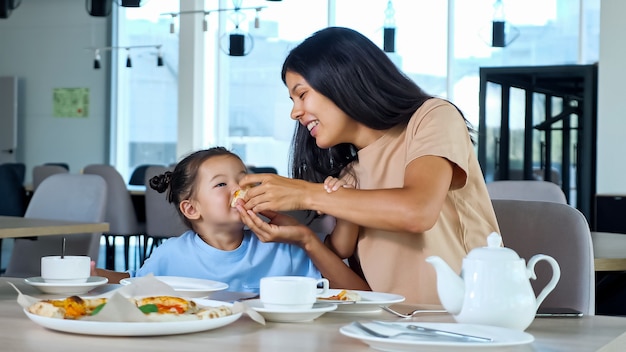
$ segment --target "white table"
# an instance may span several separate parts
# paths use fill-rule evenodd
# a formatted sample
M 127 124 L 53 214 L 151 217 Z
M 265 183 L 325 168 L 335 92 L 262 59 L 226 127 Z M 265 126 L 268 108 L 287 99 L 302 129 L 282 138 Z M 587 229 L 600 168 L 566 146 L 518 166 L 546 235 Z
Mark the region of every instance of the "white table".
M 385 312 L 363 315 L 332 314 L 328 313 L 310 323 L 276 323 L 268 322 L 266 326 L 259 325 L 245 316 L 232 324 L 218 329 L 198 333 L 157 337 L 108 337 L 68 334 L 45 329 L 29 320 L 16 302 L 16 293 L 5 281 L 14 282 L 25 294 L 38 295 L 38 291 L 15 278 L 0 278 L 0 337 L 2 351 L 107 351 L 185 351 L 194 350 L 259 352 L 290 351 L 373 351 L 366 344 L 339 334 L 339 328 L 355 320 L 383 319 L 388 320 L 396 320 L 393 316 Z M 608 345 L 607 350 L 611 350 L 611 345 L 621 348 L 626 344 L 626 336 L 621 336 L 626 330 L 626 318 L 603 316 L 589 316 L 581 318 L 546 318 L 536 319 L 526 331 L 537 338 L 532 345 L 519 346 L 516 350 L 527 351 L 594 351 Z M 428 317 L 416 318 L 415 321 L 452 321 L 449 315 L 433 315 Z M 103 289 L 111 289 L 118 286 L 108 285 Z M 397 308 L 410 309 L 397 304 Z M 39 295 L 48 298 L 55 297 L 48 295 Z

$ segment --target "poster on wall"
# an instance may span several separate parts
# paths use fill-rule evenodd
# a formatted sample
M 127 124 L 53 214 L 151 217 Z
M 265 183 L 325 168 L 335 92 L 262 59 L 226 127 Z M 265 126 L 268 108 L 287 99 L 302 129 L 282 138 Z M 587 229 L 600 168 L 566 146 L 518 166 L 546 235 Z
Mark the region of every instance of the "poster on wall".
M 89 115 L 89 88 L 53 88 L 53 116 L 63 118 L 87 118 Z

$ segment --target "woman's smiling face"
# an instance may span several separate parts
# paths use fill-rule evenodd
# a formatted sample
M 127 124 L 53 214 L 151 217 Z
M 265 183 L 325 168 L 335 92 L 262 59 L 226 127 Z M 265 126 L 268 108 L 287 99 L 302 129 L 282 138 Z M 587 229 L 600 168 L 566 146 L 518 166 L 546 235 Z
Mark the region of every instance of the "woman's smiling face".
M 315 138 L 317 146 L 324 149 L 329 148 L 342 143 L 352 143 L 353 126 L 355 122 L 329 99 L 311 87 L 305 79 L 299 74 L 290 71 L 285 74 L 286 84 L 289 90 L 289 94 L 290 98 L 293 102 L 293 107 L 291 113 L 291 118 L 298 121 L 309 130 L 312 137 Z

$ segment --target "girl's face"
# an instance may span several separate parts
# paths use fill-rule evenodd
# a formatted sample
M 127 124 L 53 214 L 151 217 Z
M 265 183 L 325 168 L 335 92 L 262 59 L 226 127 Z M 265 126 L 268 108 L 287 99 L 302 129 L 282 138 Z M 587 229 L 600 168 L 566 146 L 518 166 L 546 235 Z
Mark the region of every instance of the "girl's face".
M 293 72 L 287 72 L 285 78 L 286 83 L 289 90 L 290 99 L 293 101 L 293 107 L 291 113 L 291 118 L 298 121 L 309 130 L 310 135 L 315 138 L 317 146 L 324 149 L 329 148 L 341 143 L 354 143 L 354 140 L 357 122 L 351 118 L 335 105 L 330 99 L 313 89 L 301 75 Z
M 204 161 L 199 168 L 196 182 L 197 184 L 193 198 L 193 202 L 197 212 L 202 217 L 202 221 L 211 225 L 230 224 L 241 224 L 240 216 L 236 208 L 230 206 L 231 197 L 236 190 L 240 188 L 238 183 L 242 177 L 246 174 L 246 167 L 239 159 L 233 156 L 225 155 L 214 156 Z

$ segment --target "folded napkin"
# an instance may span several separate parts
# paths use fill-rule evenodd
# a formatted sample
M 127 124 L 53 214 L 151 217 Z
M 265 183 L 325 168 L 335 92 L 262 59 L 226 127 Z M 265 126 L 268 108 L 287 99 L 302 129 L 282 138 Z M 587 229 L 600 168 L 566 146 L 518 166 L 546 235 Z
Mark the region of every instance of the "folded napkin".
M 178 296 L 177 292 L 170 286 L 163 282 L 155 278 L 151 274 L 145 277 L 141 277 L 129 284 L 113 291 L 107 300 L 107 304 L 96 315 L 83 318 L 80 320 L 94 321 L 117 322 L 147 322 L 151 320 L 138 309 L 134 303 L 128 298 L 137 297 L 160 296 Z M 254 321 L 265 326 L 265 319 L 256 311 L 241 302 L 234 302 L 230 309 L 234 315 L 241 312 L 246 314 Z M 22 307 L 27 308 L 42 300 L 40 299 L 25 295 L 13 284 L 8 282 L 18 293 L 17 301 Z

